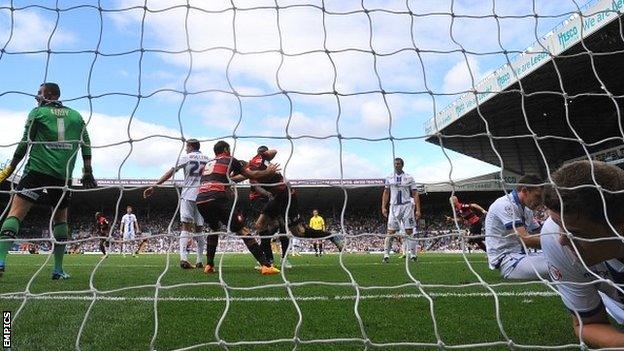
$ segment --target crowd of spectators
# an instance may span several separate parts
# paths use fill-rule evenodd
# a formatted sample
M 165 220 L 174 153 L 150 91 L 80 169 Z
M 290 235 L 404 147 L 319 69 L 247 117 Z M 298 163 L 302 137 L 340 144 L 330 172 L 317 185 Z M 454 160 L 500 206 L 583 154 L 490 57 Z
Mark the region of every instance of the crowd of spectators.
M 327 230 L 333 233 L 344 235 L 347 252 L 374 252 L 383 251 L 384 245 L 386 219 L 379 214 L 363 211 L 348 211 L 343 217 L 338 213 L 330 215 L 328 210 L 324 213 L 321 209 L 321 215 L 324 216 Z M 179 220 L 173 217 L 173 211 L 153 211 L 148 212 L 138 209 L 136 212 L 142 235 L 135 242 L 129 243 L 135 247 L 144 236 L 149 238 L 146 252 L 178 252 Z M 421 250 L 432 251 L 449 251 L 461 249 L 461 239 L 455 223 L 446 221 L 444 213 L 437 216 L 426 216 L 420 220 L 415 237 Z M 72 253 L 99 252 L 99 241 L 96 235 L 95 220 L 93 214 L 74 211 L 70 218 L 70 226 L 73 240 L 79 241 L 68 245 L 68 251 Z M 29 217 L 23 230 L 20 234 L 20 238 L 49 238 L 49 217 L 35 213 Z M 220 241 L 219 252 L 246 252 L 246 247 L 239 238 L 223 235 Z M 122 238 L 119 229 L 120 214 L 112 228 L 111 252 L 120 252 Z M 312 242 L 304 239 L 295 240 L 293 250 L 300 252 L 313 252 Z M 48 241 L 35 241 L 40 250 L 48 250 L 50 246 Z M 31 250 L 32 246 L 22 245 L 18 243 L 14 249 Z M 335 251 L 334 246 L 327 241 L 324 249 L 329 252 Z M 109 221 L 113 224 L 114 217 L 108 214 Z M 194 250 L 196 244 L 192 241 L 190 249 Z M 400 250 L 399 245 L 395 244 L 395 251 Z

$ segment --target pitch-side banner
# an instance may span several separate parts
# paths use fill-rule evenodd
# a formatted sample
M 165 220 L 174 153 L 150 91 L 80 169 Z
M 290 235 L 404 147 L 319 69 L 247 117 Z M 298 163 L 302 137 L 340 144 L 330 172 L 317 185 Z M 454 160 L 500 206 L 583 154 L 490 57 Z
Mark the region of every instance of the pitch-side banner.
M 430 135 L 442 129 L 463 116 L 480 104 L 493 97 L 546 63 L 551 61 L 551 57 L 560 54 L 609 23 L 619 18 L 619 11 L 624 10 L 624 0 L 592 0 L 580 8 L 583 17 L 576 13 L 572 14 L 565 20 L 539 40 L 535 42 L 523 52 L 518 54 L 510 59 L 510 63 L 504 65 L 492 73 L 475 85 L 475 92 L 466 93 L 436 114 L 437 115 L 426 122 L 424 127 L 426 135 Z

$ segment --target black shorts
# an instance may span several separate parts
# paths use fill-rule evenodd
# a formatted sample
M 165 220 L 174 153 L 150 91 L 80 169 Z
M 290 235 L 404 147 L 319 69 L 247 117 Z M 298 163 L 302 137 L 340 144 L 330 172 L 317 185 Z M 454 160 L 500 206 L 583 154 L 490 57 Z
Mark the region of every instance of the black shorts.
M 480 221 L 476 223 L 471 225 L 469 228 L 469 234 L 467 242 L 470 244 L 478 244 L 485 241 L 485 238 L 481 236 L 482 234 L 482 222 L 480 219 Z
M 211 199 L 203 200 L 196 205 L 205 222 L 213 231 L 217 231 L 221 228 L 221 224 L 227 225 L 230 220 L 230 215 L 233 205 L 233 201 L 224 196 L 225 197 L 216 197 Z M 231 219 L 229 230 L 233 232 L 239 232 L 244 226 L 244 217 L 241 212 L 235 209 Z
M 288 205 L 289 198 L 288 191 L 284 191 L 279 193 L 275 195 L 273 199 L 269 200 L 264 207 L 262 211 L 263 214 L 271 219 L 277 220 L 281 219 L 283 220 L 285 216 L 287 208 L 288 207 L 288 217 L 289 223 L 298 223 L 299 217 L 298 201 L 296 194 L 292 194 L 290 200 L 290 208 Z
M 250 202 L 248 215 L 252 218 L 258 218 L 261 213 L 268 202 L 269 201 L 267 197 L 259 197 L 252 200 Z
M 481 234 L 482 228 L 482 224 L 481 220 L 471 225 L 469 229 L 469 232 L 471 236 L 480 236 Z
M 26 175 L 22 177 L 16 188 L 19 191 L 17 195 L 30 202 L 34 203 L 43 198 L 44 190 L 40 188 L 50 186 L 59 187 L 63 187 L 67 184 L 65 180 L 56 178 L 49 175 L 30 170 Z M 70 190 L 63 194 L 63 190 L 58 188 L 47 188 L 47 202 L 51 207 L 56 207 L 60 200 L 59 210 L 69 207 L 71 196 Z M 31 190 L 29 189 L 39 188 L 41 189 Z

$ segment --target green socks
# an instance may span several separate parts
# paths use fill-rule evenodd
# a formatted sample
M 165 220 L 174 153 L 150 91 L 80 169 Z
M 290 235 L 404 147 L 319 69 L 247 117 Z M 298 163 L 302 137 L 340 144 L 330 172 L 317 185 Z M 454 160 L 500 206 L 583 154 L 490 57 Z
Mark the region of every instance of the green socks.
M 3 223 L 0 232 L 0 239 L 13 239 L 19 231 L 20 225 L 20 221 L 15 217 L 8 217 Z M 54 246 L 54 271 L 59 273 L 63 272 L 62 266 L 63 258 L 65 251 L 65 244 L 56 243 Z M 54 224 L 53 233 L 56 240 L 62 242 L 66 241 L 68 237 L 68 224 L 65 222 Z M 4 266 L 8 252 L 14 242 L 11 241 L 2 241 L 0 244 L 0 266 Z
M 66 244 L 55 243 L 53 251 L 54 255 L 54 272 L 59 273 L 63 272 L 62 265 Z M 53 232 L 54 238 L 58 241 L 63 242 L 67 240 L 68 236 L 68 224 L 65 222 L 55 224 L 53 228 Z
M 12 239 L 16 236 L 19 231 L 20 225 L 20 221 L 15 217 L 11 216 L 4 221 L 0 230 L 0 239 Z M 0 266 L 4 266 L 8 252 L 13 244 L 13 241 L 2 241 L 0 244 Z

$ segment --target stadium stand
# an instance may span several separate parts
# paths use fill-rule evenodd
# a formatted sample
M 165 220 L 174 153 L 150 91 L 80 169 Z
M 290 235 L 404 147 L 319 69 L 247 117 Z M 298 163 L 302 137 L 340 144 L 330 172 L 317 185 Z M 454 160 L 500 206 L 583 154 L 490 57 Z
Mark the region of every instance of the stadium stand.
M 126 205 L 133 206 L 143 232 L 152 235 L 167 234 L 171 223 L 171 235 L 179 235 L 179 222 L 176 216 L 177 190 L 171 183 L 147 201 L 141 198 L 142 186 L 150 184 L 151 180 L 102 180 L 98 181 L 100 185 L 109 186 L 89 194 L 78 192 L 73 194 L 70 220 L 73 240 L 85 240 L 68 248 L 68 252 L 98 252 L 98 243 L 96 239 L 87 240 L 93 236 L 95 228 L 93 216 L 95 212 L 102 212 L 112 221 L 117 221 L 112 235 L 115 240 L 121 240 L 118 224 Z M 378 210 L 382 188 L 382 179 L 342 180 L 352 186 L 348 191 L 348 203 L 344 215 L 344 233 L 352 237 L 346 249 L 351 252 L 382 252 L 385 233 L 385 221 Z M 342 190 L 336 185 L 339 180 L 291 180 L 305 206 L 301 212 L 308 215 L 315 207 L 324 215 L 330 232 L 341 231 L 341 214 L 344 201 Z M 424 213 L 419 234 L 421 238 L 448 233 L 456 229 L 454 223 L 445 222 L 445 215 L 449 215 L 448 200 L 453 186 L 442 183 L 421 188 Z M 469 198 L 480 203 L 489 204 L 499 195 L 501 182 L 496 173 L 466 180 L 454 185 L 465 191 L 456 192 L 457 196 Z M 21 229 L 21 238 L 41 239 L 49 237 L 47 209 L 42 207 L 34 210 L 30 216 L 27 226 Z M 421 248 L 431 251 L 460 250 L 460 245 L 457 238 L 449 236 L 436 240 L 423 240 Z M 149 241 L 147 252 L 167 252 L 172 237 L 160 236 Z M 245 252 L 245 246 L 238 240 L 223 240 L 219 250 L 225 252 Z M 244 184 L 239 190 L 240 209 L 248 209 L 248 187 Z M 118 206 L 119 188 L 113 186 L 123 184 L 123 197 Z M 48 249 L 49 243 L 42 241 L 39 248 L 44 251 Z M 302 252 L 311 251 L 311 245 L 303 245 Z M 169 252 L 178 252 L 175 244 L 170 247 Z M 5 204 L 8 198 L 4 196 L 1 201 Z M 16 244 L 13 249 L 18 250 L 20 245 Z

